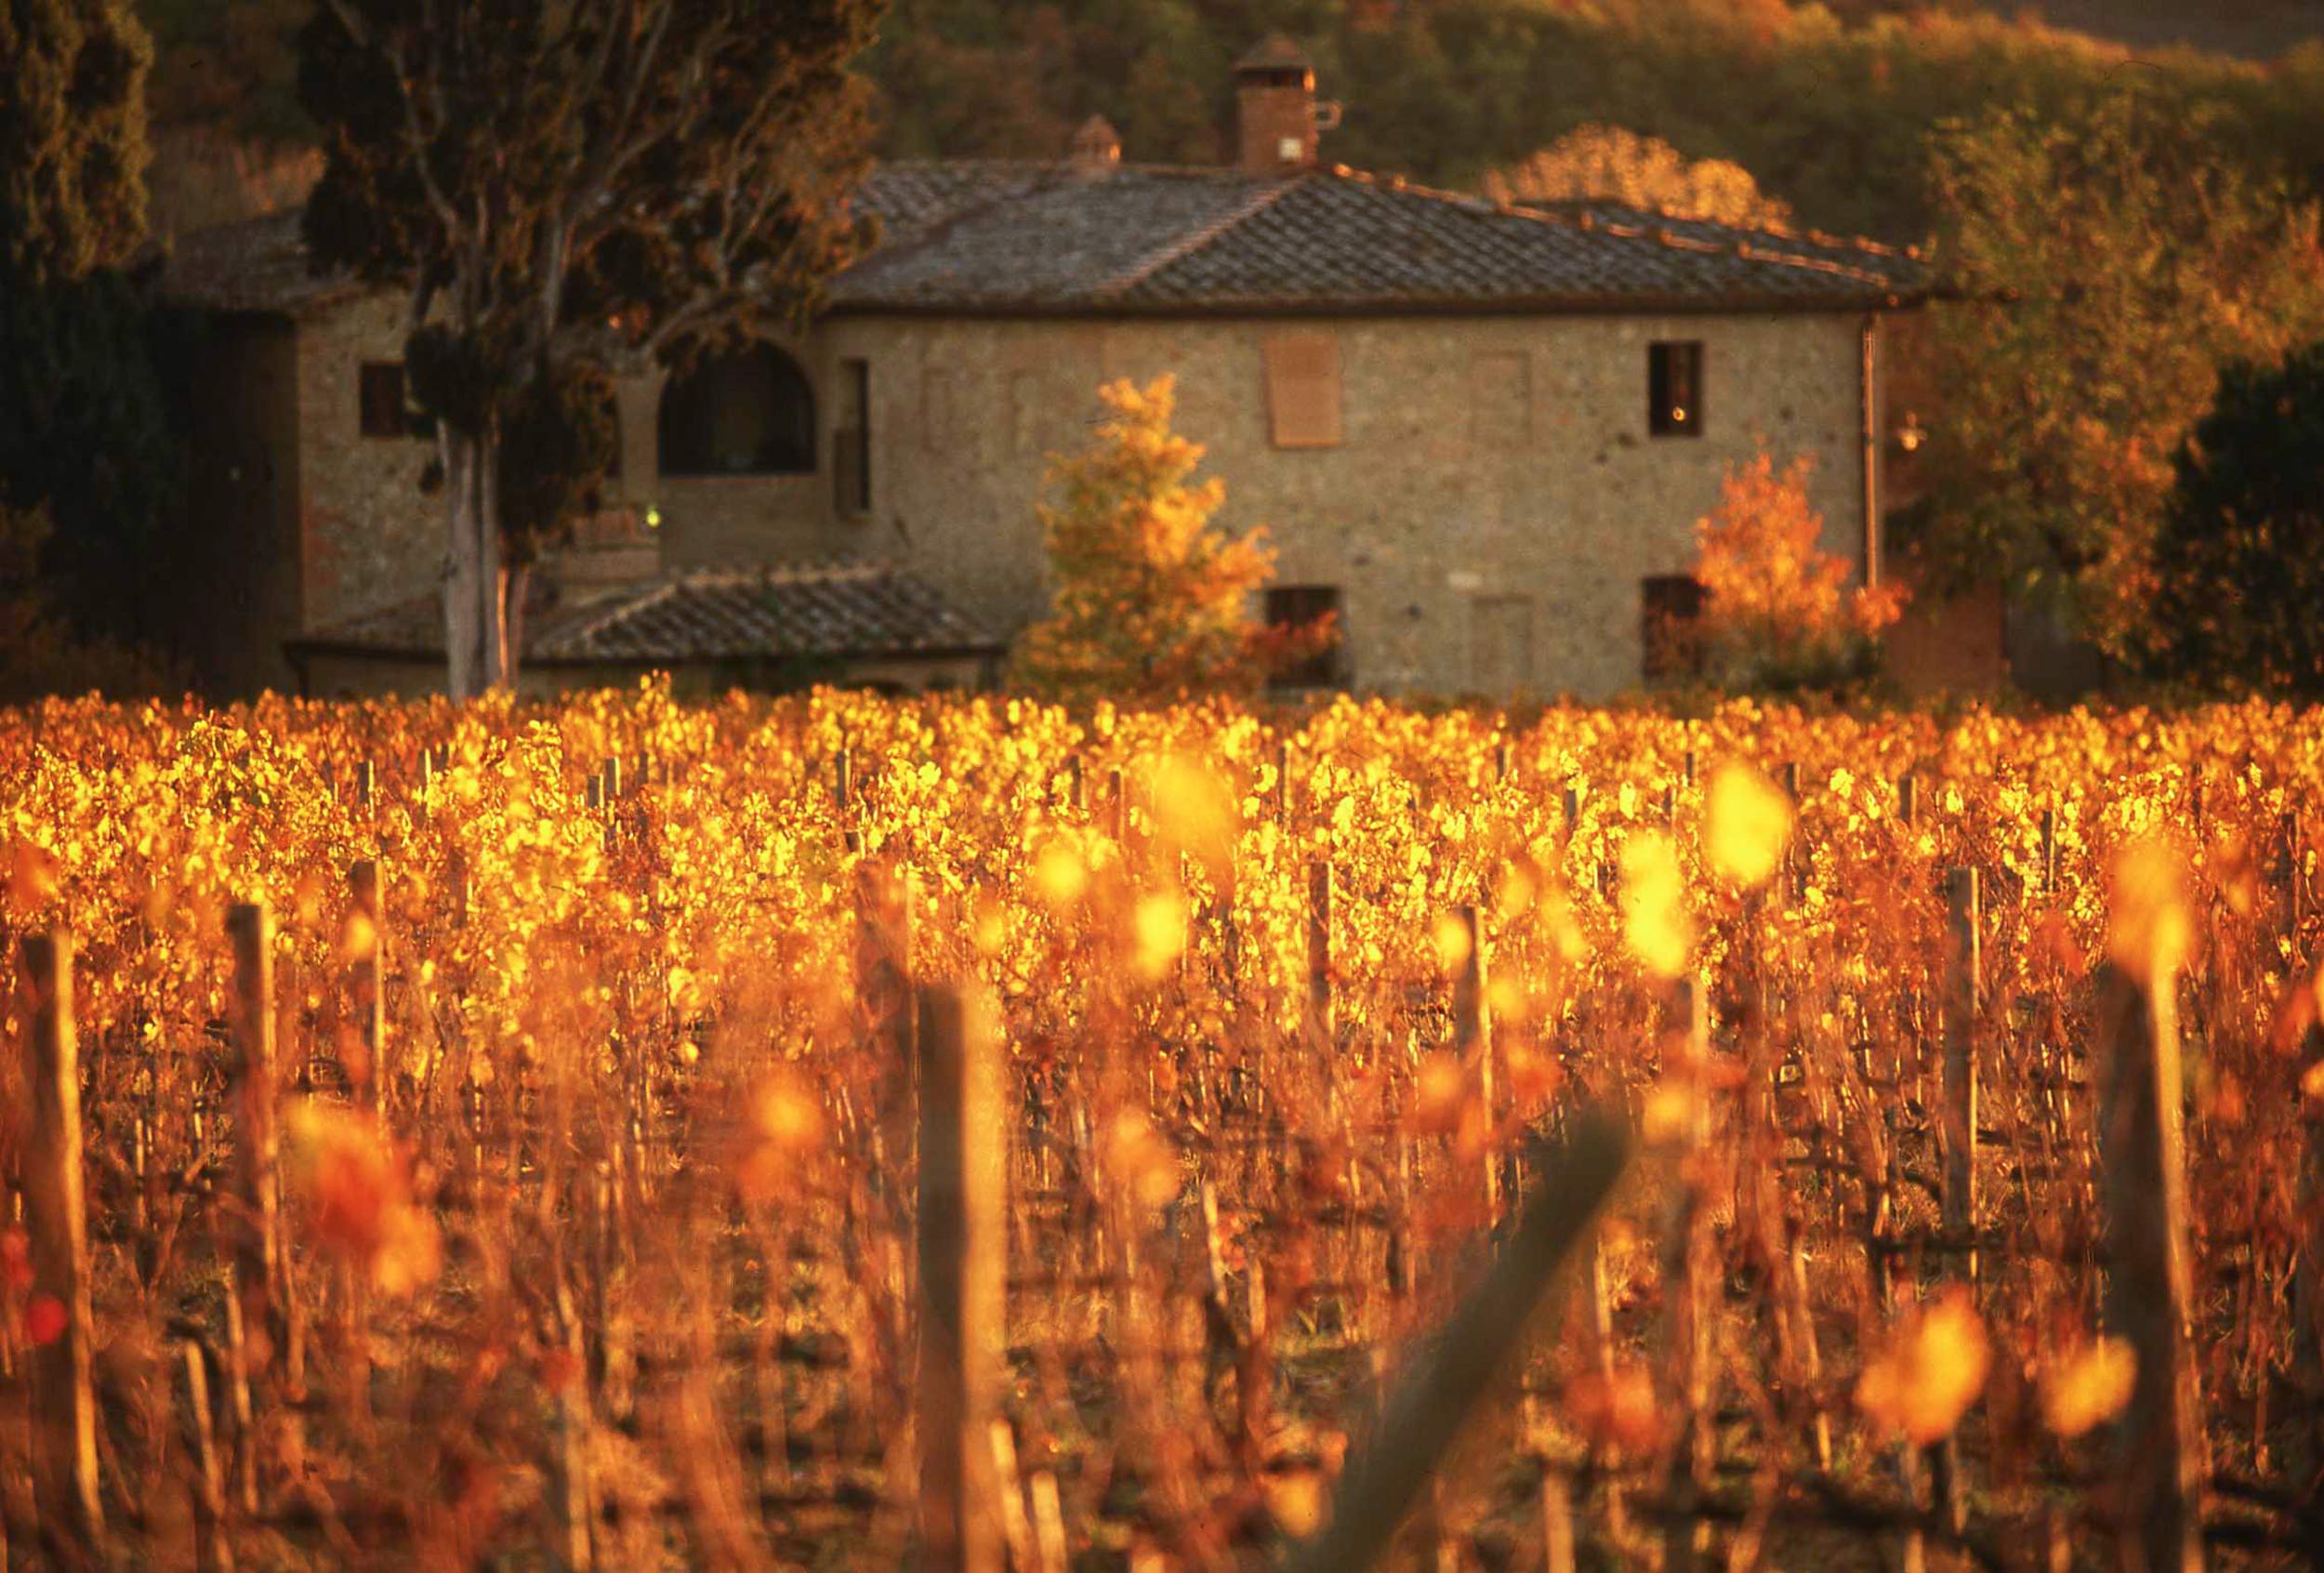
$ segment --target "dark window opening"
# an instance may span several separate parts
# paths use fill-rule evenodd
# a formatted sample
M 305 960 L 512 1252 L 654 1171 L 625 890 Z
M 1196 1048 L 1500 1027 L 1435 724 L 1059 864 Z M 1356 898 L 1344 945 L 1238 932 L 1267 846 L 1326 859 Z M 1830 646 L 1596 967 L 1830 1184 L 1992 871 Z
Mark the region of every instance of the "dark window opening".
M 1704 423 L 1703 346 L 1699 341 L 1654 343 L 1649 350 L 1649 431 L 1656 436 L 1699 436 Z
M 871 482 L 869 440 L 870 377 L 867 360 L 849 359 L 840 362 L 840 417 L 834 433 L 834 473 L 836 510 L 841 519 L 859 517 L 871 511 Z
M 1648 681 L 1664 681 L 1697 676 L 1703 670 L 1702 615 L 1707 595 L 1703 585 L 1689 575 L 1648 576 L 1642 584 L 1642 625 L 1643 675 Z
M 1336 637 L 1329 644 L 1272 675 L 1270 686 L 1286 689 L 1338 686 L 1345 681 L 1342 655 L 1345 646 L 1341 591 L 1337 586 L 1274 586 L 1264 591 L 1264 620 L 1270 629 L 1287 632 L 1310 627 L 1329 616 Z
M 812 387 L 798 364 L 774 346 L 760 344 L 710 356 L 671 379 L 662 394 L 658 423 L 659 469 L 665 476 L 697 476 L 812 473 L 815 469 L 815 421 Z
M 360 434 L 367 438 L 403 438 L 412 434 L 406 411 L 404 366 L 400 363 L 363 363 L 359 372 Z

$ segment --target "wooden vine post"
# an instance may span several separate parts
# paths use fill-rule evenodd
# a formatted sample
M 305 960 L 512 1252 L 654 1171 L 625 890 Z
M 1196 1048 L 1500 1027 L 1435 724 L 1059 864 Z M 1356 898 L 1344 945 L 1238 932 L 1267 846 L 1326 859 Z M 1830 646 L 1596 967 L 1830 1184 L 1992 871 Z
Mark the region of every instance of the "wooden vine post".
M 2298 813 L 2287 812 L 2281 815 L 2279 832 L 2284 847 L 2286 876 L 2285 915 L 2288 936 L 2296 954 L 2306 914 L 2307 875 L 2305 866 L 2305 849 Z
M 188 1416 L 187 1437 L 192 1468 L 190 1490 L 193 1511 L 195 1536 L 195 1565 L 201 1573 L 233 1573 L 234 1556 L 225 1526 L 226 1492 L 216 1440 L 207 1368 L 202 1344 L 189 1340 L 180 1346 Z
M 1670 1459 L 1669 1487 L 1675 1513 L 1667 1522 L 1661 1563 L 1665 1573 L 1690 1573 L 1709 1564 L 1709 1524 L 1690 1512 L 1711 1489 L 1716 1463 L 1716 1421 L 1713 1402 L 1712 1276 L 1717 1270 L 1710 1205 L 1697 1167 L 1711 1132 L 1707 1082 L 1710 1045 L 1707 989 L 1699 977 L 1680 979 L 1670 992 L 1670 1020 L 1666 1038 L 1678 1039 L 1694 1101 L 1687 1137 L 1689 1148 L 1665 1246 L 1666 1339 L 1675 1385 L 1680 1395 L 1682 1436 Z
M 918 1497 L 924 1567 L 934 1573 L 1003 1573 L 1005 1540 L 995 1512 L 997 1486 L 990 1439 L 998 1407 L 1005 1343 L 1006 1118 L 997 1049 L 989 1024 L 951 987 L 931 987 L 920 996 L 918 1026 L 919 1084 L 918 1258 L 921 1312 L 918 1379 L 919 1457 Z
M 1948 971 L 1943 1011 L 1941 1223 L 1945 1234 L 1960 1242 L 1966 1276 L 1974 1293 L 1980 1281 L 1980 1259 L 1975 1241 L 1979 1219 L 1976 1158 L 1979 1099 L 1976 1023 L 1983 994 L 1981 939 L 1981 882 L 1975 867 L 1956 867 L 1948 874 Z M 1957 1436 L 1949 1435 L 1931 1447 L 1929 1457 L 1937 1509 L 1956 1534 L 1966 1527 L 1967 1494 Z
M 1980 877 L 1975 867 L 1952 868 L 1948 877 L 1948 973 L 1943 1021 L 1943 1093 L 1941 1130 L 1943 1138 L 1942 1223 L 1947 1235 L 1961 1241 L 1972 1283 L 1977 1279 L 1978 1260 L 1973 1240 L 1978 1219 L 1975 1153 L 1978 1115 L 1977 1013 L 1982 996 Z
M 2125 1565 L 2151 1573 L 2196 1573 L 2202 1567 L 2200 1499 L 2205 1462 L 2193 1353 L 2188 1344 L 2190 1264 L 2175 993 L 2171 972 L 2160 966 L 2144 982 L 2111 961 L 2099 973 L 2099 1143 L 2106 1199 L 2106 1238 L 2109 1265 L 2105 1320 L 2132 1345 L 2137 1363 L 2132 1395 L 2119 1425 L 2118 1479 Z
M 875 1157 L 882 1169 L 904 1164 L 909 1141 L 909 1091 L 916 1054 L 917 1011 L 913 984 L 913 919 L 911 883 L 902 870 L 884 858 L 871 858 L 856 865 L 855 989 L 858 1036 L 870 1051 L 879 1090 L 878 1117 L 874 1126 Z
M 1332 868 L 1327 861 L 1311 862 L 1308 872 L 1306 1032 L 1312 1043 L 1327 1049 L 1335 1041 L 1336 1026 L 1331 972 L 1330 936 L 1334 885 Z
M 270 1370 L 280 1370 L 289 1323 L 281 1275 L 279 1141 L 271 913 L 262 903 L 232 905 L 226 919 L 232 958 L 230 1023 L 235 1056 L 233 1089 L 236 1131 L 231 1235 L 232 1287 L 241 1363 L 233 1377 L 245 1395 L 255 1378 L 263 1386 Z M 246 1426 L 237 1440 L 237 1494 L 247 1508 L 256 1502 L 257 1440 Z
M 369 942 L 352 960 L 351 993 L 362 1064 L 350 1067 L 350 1090 L 358 1104 L 377 1116 L 385 1102 L 386 1070 L 385 1061 L 384 933 L 378 864 L 373 859 L 355 862 L 349 870 L 349 885 L 353 909 L 369 925 Z
M 2324 1101 L 2303 1099 L 2301 1167 L 2295 1191 L 2297 1216 L 2304 1220 L 2292 1285 L 2294 1376 L 2304 1384 L 2324 1383 Z M 2315 1478 L 2318 1463 L 2324 1463 L 2324 1413 L 2310 1413 L 2303 1438 L 2304 1453 L 2294 1455 L 2306 1478 Z M 2300 1046 L 2301 1086 L 2311 1077 L 2324 1076 L 2324 1026 L 2310 1026 Z
M 1465 956 L 1454 986 L 1455 1049 L 1465 1063 L 1473 1062 L 1480 1103 L 1489 1129 L 1498 1125 L 1497 1083 L 1490 1011 L 1487 1001 L 1484 928 L 1477 906 L 1462 905 L 1454 913 L 1465 944 Z M 1501 1195 L 1497 1144 L 1488 1141 L 1482 1161 L 1481 1180 L 1487 1218 L 1498 1217 Z
M 22 1167 L 33 1295 L 49 1297 L 62 1323 L 33 1351 L 30 1367 L 35 1502 L 43 1522 L 56 1527 L 59 1540 L 92 1553 L 104 1529 L 99 1487 L 78 1054 L 73 984 L 73 945 L 68 930 L 24 937 L 20 946 L 33 1009 L 26 1070 L 33 1117 Z

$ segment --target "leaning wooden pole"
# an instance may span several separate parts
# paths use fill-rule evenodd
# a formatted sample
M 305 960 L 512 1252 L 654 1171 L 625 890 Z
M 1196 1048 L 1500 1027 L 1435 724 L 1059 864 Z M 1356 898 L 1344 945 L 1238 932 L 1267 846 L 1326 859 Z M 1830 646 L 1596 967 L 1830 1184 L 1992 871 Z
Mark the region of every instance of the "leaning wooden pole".
M 2110 962 L 2099 974 L 2099 1141 L 2106 1200 L 2106 1240 L 2110 1266 L 2105 1316 L 2112 1331 L 2130 1342 L 2137 1359 L 2133 1393 L 2119 1424 L 2118 1462 L 2125 1566 L 2149 1573 L 2195 1573 L 2202 1567 L 2200 1506 L 2204 1443 L 2188 1328 L 2191 1284 L 2174 987 L 2169 969 L 2159 966 L 2148 982 Z
M 1464 1425 L 1504 1380 L 1557 1273 L 1584 1247 L 1629 1158 L 1629 1139 L 1622 1130 L 1596 1114 L 1585 1113 L 1571 1121 L 1564 1141 L 1528 1165 L 1538 1177 L 1525 1200 L 1523 1218 L 1483 1281 L 1384 1406 L 1373 1435 L 1340 1483 L 1328 1525 L 1292 1557 L 1291 1573 L 1348 1573 L 1372 1566 L 1423 1491 Z
M 25 937 L 20 947 L 33 1008 L 26 1072 L 33 1117 L 24 1160 L 23 1182 L 34 1294 L 50 1297 L 62 1319 L 55 1336 L 38 1344 L 30 1362 L 35 1498 L 43 1523 L 56 1527 L 59 1540 L 92 1552 L 104 1529 L 99 1487 L 77 1043 L 73 986 L 73 940 L 68 931 Z
M 919 1079 L 918 1257 L 921 1315 L 918 1375 L 921 1566 L 932 1573 L 1002 1573 L 1005 1543 L 997 1516 L 991 1424 L 997 1412 L 1004 1349 L 1006 1218 L 1005 1117 L 996 1046 L 987 1022 L 951 987 L 930 987 L 919 999 L 918 1043 Z

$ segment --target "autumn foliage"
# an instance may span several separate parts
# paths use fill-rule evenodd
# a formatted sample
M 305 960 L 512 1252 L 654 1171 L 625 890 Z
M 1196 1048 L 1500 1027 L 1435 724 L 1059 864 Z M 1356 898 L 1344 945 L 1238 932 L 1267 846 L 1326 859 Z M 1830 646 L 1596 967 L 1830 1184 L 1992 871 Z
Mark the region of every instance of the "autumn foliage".
M 1488 172 L 1482 182 L 1486 195 L 1503 202 L 1604 201 L 1677 217 L 1756 228 L 1785 227 L 1792 216 L 1786 203 L 1763 193 L 1749 169 L 1724 159 L 1690 160 L 1666 141 L 1613 126 L 1586 124 L 1518 163 Z
M 1723 1551 L 1763 1512 L 1766 1566 L 1871 1566 L 1908 1524 L 1944 1549 L 1943 1514 L 1898 1483 L 1903 1449 L 1947 1443 L 1976 1544 L 2052 1515 L 2077 1547 L 2110 1537 L 2106 1487 L 2140 1375 L 2109 1302 L 2099 980 L 2108 961 L 2177 995 L 2202 1049 L 2185 1082 L 2189 1348 L 2213 1455 L 2250 1478 L 2252 1535 L 2302 1533 L 2287 1459 L 2312 1412 L 2289 1378 L 2313 1332 L 2291 1309 L 2318 1213 L 2294 1183 L 2324 1100 L 2314 816 L 2324 785 L 2315 717 L 2258 703 L 2186 712 L 1859 716 L 1729 699 L 1691 717 L 1561 707 L 1527 716 L 1337 698 L 1297 718 L 1224 698 L 1152 707 L 829 693 L 687 707 L 652 685 L 539 705 L 265 703 L 233 710 L 73 702 L 0 712 L 0 932 L 73 931 L 104 1474 L 164 1501 L 198 1500 L 200 1458 L 184 1441 L 189 1353 L 209 1373 L 219 1451 L 256 1449 L 257 1508 L 231 1515 L 238 1566 L 339 1567 L 341 1523 L 382 1572 L 526 1561 L 577 1524 L 601 1573 L 702 1565 L 893 1569 L 914 1559 L 916 1075 L 878 1003 L 886 987 L 944 985 L 990 1004 L 1007 1134 L 1005 1434 L 1028 1536 L 1076 1566 L 1167 1540 L 1224 1573 L 1257 1573 L 1332 1511 L 1344 1461 L 1525 1211 L 1537 1138 L 1613 1109 L 1643 1137 L 1591 1250 L 1491 1408 L 1500 1443 L 1444 1473 L 1432 1517 L 1445 1544 L 1539 1544 L 1543 1479 L 1568 1486 L 1574 1530 L 1641 1567 L 1664 1537 L 1639 1525 L 1708 1434 Z M 233 1418 L 239 1143 L 231 904 L 271 908 L 282 1152 L 276 1326 L 244 1325 L 255 1419 Z M 1984 890 L 1974 1273 L 1939 1208 L 1951 869 Z M 0 1398 L 73 1324 L 30 1239 L 33 1203 L 0 1226 Z M 0 1173 L 31 1162 L 20 989 L 0 1010 Z M 121 1566 L 200 1566 L 185 1514 L 120 1522 Z M 1698 1306 L 1710 1369 L 1698 1398 L 1680 1380 L 1674 1307 Z M 25 1478 L 31 1428 L 0 1425 L 0 1481 Z M 906 966 L 881 981 L 889 894 L 905 914 Z M 1700 1249 L 1672 1250 L 1678 1197 L 1692 1198 Z M 345 876 L 362 859 L 379 876 L 368 907 Z M 366 1043 L 350 1015 L 376 998 L 383 1029 Z
M 1087 452 L 1052 460 L 1049 481 L 1062 499 L 1039 510 L 1053 586 L 1052 614 L 1025 632 L 1018 646 L 1017 673 L 1025 685 L 1045 693 L 1161 702 L 1215 693 L 1245 693 L 1332 641 L 1328 623 L 1287 632 L 1265 628 L 1254 618 L 1250 601 L 1272 576 L 1274 559 L 1261 529 L 1233 536 L 1214 527 L 1211 520 L 1225 500 L 1225 483 L 1218 477 L 1194 482 L 1205 450 L 1174 432 L 1175 379 L 1166 375 L 1142 388 L 1122 379 L 1099 390 L 1103 415 Z
M 1868 674 L 1874 663 L 1874 638 L 1900 615 L 1906 599 L 1901 586 L 1850 587 L 1855 570 L 1847 559 L 1823 549 L 1824 521 L 1808 500 L 1812 460 L 1800 457 L 1779 470 L 1764 452 L 1724 476 L 1719 505 L 1697 523 L 1697 576 L 1706 594 L 1698 630 L 1707 673 L 1723 685 L 1748 689 L 1829 686 Z

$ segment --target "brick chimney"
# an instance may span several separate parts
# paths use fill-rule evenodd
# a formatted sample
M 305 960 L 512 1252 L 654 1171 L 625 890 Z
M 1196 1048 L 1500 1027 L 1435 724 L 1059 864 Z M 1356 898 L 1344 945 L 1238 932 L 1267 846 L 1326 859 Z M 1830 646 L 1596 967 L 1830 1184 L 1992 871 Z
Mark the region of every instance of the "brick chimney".
M 1266 39 L 1235 64 L 1237 95 L 1239 168 L 1255 176 L 1285 175 L 1312 167 L 1316 164 L 1319 124 L 1312 62 L 1291 39 L 1278 33 Z
M 1122 151 L 1119 132 L 1103 115 L 1092 115 L 1075 135 L 1071 148 L 1070 165 L 1076 173 L 1095 175 L 1108 173 L 1119 165 Z

